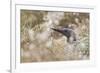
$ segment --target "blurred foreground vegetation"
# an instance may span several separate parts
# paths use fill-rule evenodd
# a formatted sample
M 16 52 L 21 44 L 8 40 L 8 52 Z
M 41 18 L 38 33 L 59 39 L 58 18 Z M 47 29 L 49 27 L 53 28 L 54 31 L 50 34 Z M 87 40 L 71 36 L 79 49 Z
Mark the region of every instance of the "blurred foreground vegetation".
M 20 24 L 21 28 L 20 33 L 21 31 L 21 40 L 20 42 L 21 46 L 20 51 L 21 49 L 21 63 L 38 62 L 56 61 L 60 61 L 75 60 L 85 60 L 89 59 L 90 54 L 89 51 L 89 18 L 89 13 L 70 12 L 61 12 L 45 11 L 27 10 L 21 10 L 20 17 L 21 17 Z M 71 44 L 66 41 L 67 38 L 64 36 L 50 29 L 52 27 L 56 28 L 57 27 L 68 27 L 72 28 L 75 32 L 77 36 L 77 42 Z

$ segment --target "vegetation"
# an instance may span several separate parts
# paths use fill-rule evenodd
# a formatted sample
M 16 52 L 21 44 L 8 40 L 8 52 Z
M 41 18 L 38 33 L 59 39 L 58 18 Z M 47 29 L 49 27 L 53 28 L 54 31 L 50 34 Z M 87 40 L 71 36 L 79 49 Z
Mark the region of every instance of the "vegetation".
M 21 17 L 20 24 L 21 28 L 20 32 L 21 32 L 20 36 L 21 40 L 20 39 L 21 46 L 20 51 L 21 49 L 21 63 L 39 62 L 55 61 L 59 61 L 76 60 L 84 60 L 89 59 L 90 54 L 89 51 L 89 17 L 89 13 L 70 12 L 62 12 L 50 11 L 46 11 L 28 10 L 21 10 L 20 17 Z M 74 30 L 76 34 L 77 38 L 77 41 L 74 43 L 69 43 L 66 41 L 67 39 L 66 37 L 56 32 L 55 32 L 50 28 L 56 28 L 59 27 L 68 27 Z

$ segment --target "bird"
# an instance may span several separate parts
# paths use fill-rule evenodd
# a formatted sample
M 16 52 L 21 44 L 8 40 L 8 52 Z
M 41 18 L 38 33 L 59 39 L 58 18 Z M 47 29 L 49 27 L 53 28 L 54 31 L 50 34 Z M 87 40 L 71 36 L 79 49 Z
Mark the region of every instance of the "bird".
M 76 41 L 76 35 L 73 29 L 66 27 L 62 28 L 50 28 L 53 30 L 60 33 L 66 37 L 67 38 L 67 42 L 71 43 L 72 42 Z

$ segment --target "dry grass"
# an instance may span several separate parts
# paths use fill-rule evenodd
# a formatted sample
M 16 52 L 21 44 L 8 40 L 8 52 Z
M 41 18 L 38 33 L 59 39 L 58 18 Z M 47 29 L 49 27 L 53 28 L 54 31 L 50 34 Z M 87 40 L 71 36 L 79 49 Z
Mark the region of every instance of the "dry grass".
M 59 61 L 76 60 L 84 60 L 89 59 L 89 13 L 85 13 L 71 12 L 53 12 L 43 11 L 25 10 L 21 10 L 21 18 L 20 22 L 21 30 L 21 39 L 20 44 L 21 42 L 21 49 L 20 47 L 21 53 L 21 63 L 39 62 L 55 61 Z M 67 38 L 60 34 L 50 29 L 50 28 L 54 27 L 58 27 L 60 26 L 64 27 L 65 26 L 73 27 L 72 28 L 75 32 L 77 36 L 77 42 L 71 44 L 66 41 L 67 39 Z

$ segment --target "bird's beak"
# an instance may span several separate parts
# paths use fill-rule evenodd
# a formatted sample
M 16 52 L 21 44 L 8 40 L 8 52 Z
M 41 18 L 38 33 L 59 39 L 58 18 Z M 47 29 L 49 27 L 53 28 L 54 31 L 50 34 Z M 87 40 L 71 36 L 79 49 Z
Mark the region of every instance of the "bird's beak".
M 52 30 L 62 33 L 63 31 L 59 28 L 51 28 Z

